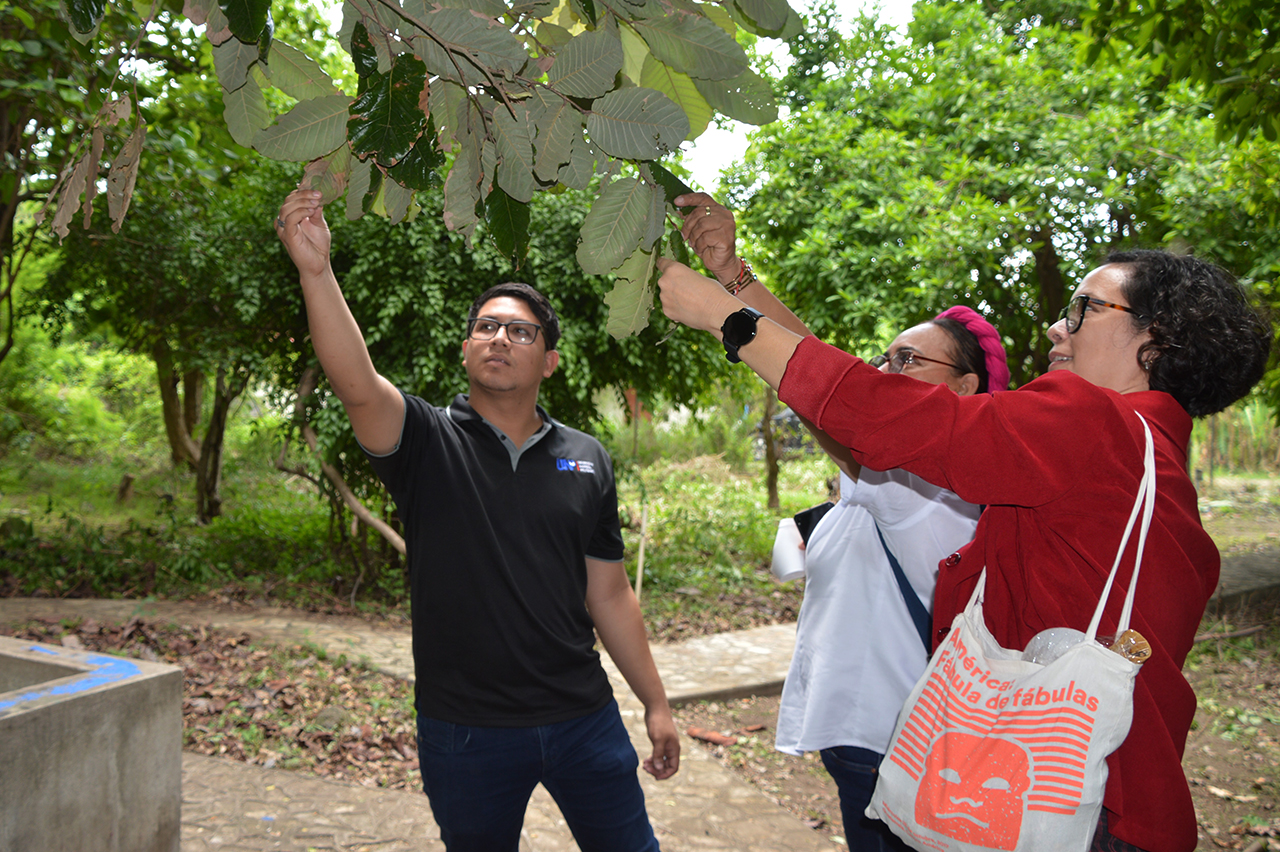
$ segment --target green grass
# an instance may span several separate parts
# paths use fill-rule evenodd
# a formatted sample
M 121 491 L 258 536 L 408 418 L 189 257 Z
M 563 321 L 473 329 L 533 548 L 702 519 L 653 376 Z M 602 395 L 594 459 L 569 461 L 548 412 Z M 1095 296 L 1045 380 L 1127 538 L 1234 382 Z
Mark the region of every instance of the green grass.
M 645 575 L 642 587 L 656 593 L 669 593 L 688 586 L 703 591 L 733 591 L 768 588 L 771 583 L 768 572 L 778 520 L 826 499 L 826 478 L 833 475 L 836 468 L 823 457 L 812 455 L 783 464 L 779 481 L 780 509 L 768 509 L 762 463 L 752 463 L 747 471 L 735 472 L 721 457 L 700 457 L 686 461 L 654 462 L 619 484 L 621 510 L 631 523 L 627 536 L 627 563 L 633 577 L 638 555 L 642 509 L 646 519 Z
M 330 522 L 329 504 L 318 497 L 313 486 L 274 470 L 268 433 L 242 428 L 230 435 L 222 489 L 223 515 L 205 527 L 194 523 L 194 475 L 161 459 L 146 469 L 131 458 L 72 458 L 11 451 L 0 458 L 0 593 L 55 596 L 218 597 L 328 610 L 354 608 L 404 615 L 408 592 L 401 560 L 371 533 L 364 543 L 372 555 L 363 573 L 353 554 L 358 548 Z M 639 552 L 641 514 L 647 517 L 644 592 L 646 608 L 661 615 L 715 607 L 718 596 L 771 591 L 768 569 L 777 520 L 823 500 L 834 467 L 815 454 L 784 463 L 779 484 L 782 508 L 767 508 L 762 463 L 751 458 L 750 428 L 732 424 L 712 429 L 712 437 L 667 434 L 667 449 L 673 456 L 713 447 L 728 439 L 745 442 L 745 449 L 676 460 L 653 459 L 619 466 L 619 495 L 627 545 L 627 568 L 634 578 Z M 118 502 L 116 493 L 125 473 L 134 476 L 132 497 Z
M 230 445 L 223 481 L 223 515 L 205 527 L 195 523 L 194 473 L 169 466 L 166 459 L 149 470 L 110 458 L 72 459 L 11 452 L 0 457 L 0 591 L 19 594 L 188 597 L 214 595 L 323 609 L 355 603 L 374 608 L 400 608 L 406 591 L 398 564 L 362 573 L 352 557 L 349 539 L 345 544 L 331 529 L 328 504 L 318 498 L 313 487 L 290 482 L 270 465 L 257 443 L 252 440 Z M 122 503 L 116 499 L 121 478 L 127 472 L 135 477 L 132 496 Z

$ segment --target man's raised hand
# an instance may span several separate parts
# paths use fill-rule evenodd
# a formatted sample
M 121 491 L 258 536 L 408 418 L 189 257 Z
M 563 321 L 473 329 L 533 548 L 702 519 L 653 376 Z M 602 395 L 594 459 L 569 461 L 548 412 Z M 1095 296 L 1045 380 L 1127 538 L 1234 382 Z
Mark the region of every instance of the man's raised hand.
M 323 215 L 323 208 L 320 202 L 321 193 L 315 190 L 297 189 L 288 196 L 282 205 L 275 223 L 275 230 L 301 274 L 315 276 L 323 274 L 329 267 L 331 236 Z

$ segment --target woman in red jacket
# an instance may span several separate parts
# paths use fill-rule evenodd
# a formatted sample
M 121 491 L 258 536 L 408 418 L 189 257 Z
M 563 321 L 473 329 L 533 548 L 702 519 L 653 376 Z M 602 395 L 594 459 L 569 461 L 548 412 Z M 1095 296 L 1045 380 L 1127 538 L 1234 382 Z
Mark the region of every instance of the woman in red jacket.
M 672 319 L 717 335 L 733 359 L 738 357 L 778 390 L 780 399 L 850 450 L 858 463 L 877 470 L 903 468 L 974 503 L 987 505 L 970 545 L 941 564 L 934 604 L 935 643 L 964 606 L 985 564 L 987 573 L 984 613 L 993 637 L 1005 647 L 1019 648 L 1048 626 L 1085 628 L 1105 583 L 1142 474 L 1144 437 L 1136 411 L 1152 426 L 1159 490 L 1131 623 L 1154 649 L 1135 683 L 1133 722 L 1125 743 L 1110 757 L 1104 808 L 1093 848 L 1188 852 L 1197 846 L 1195 815 L 1180 761 L 1196 700 L 1180 670 L 1219 574 L 1219 552 L 1200 524 L 1195 489 L 1185 472 L 1191 418 L 1219 411 L 1248 392 L 1265 370 L 1273 332 L 1228 273 L 1196 258 L 1141 251 L 1115 254 L 1085 277 L 1050 331 L 1050 372 L 1011 393 L 962 397 L 902 376 L 885 376 L 859 359 L 753 315 L 724 288 L 677 263 L 661 261 L 663 311 Z M 1114 632 L 1122 602 L 1114 595 L 1098 635 Z

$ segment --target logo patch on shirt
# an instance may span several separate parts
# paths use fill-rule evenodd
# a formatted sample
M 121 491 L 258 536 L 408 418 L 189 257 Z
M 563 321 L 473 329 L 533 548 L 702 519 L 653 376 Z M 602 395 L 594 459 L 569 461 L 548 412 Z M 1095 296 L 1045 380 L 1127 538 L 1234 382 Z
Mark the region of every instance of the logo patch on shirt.
M 594 474 L 594 462 L 587 460 L 579 460 L 565 459 L 561 458 L 556 460 L 558 470 L 567 471 L 576 471 L 581 473 Z

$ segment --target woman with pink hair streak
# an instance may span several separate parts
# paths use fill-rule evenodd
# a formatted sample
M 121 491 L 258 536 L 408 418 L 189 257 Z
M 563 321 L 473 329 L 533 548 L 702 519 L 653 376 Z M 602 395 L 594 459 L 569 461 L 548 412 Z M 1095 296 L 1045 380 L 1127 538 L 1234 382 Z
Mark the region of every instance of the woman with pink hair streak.
M 840 498 L 811 531 L 805 551 L 805 591 L 797 629 L 796 647 L 782 695 L 776 734 L 776 749 L 793 754 L 817 751 L 838 786 L 846 840 L 850 849 L 880 852 L 907 848 L 882 822 L 864 816 L 900 709 L 927 665 L 928 616 L 940 561 L 972 539 L 981 509 L 903 469 L 877 471 L 859 465 L 847 449 L 805 421 L 840 471 Z M 973 309 L 958 305 L 900 333 L 884 354 L 870 360 L 885 373 L 900 373 L 965 396 L 1007 389 L 1009 378 L 1006 355 L 996 329 Z M 679 199 L 696 207 L 686 217 L 683 234 L 711 272 L 746 305 L 801 335 L 808 335 L 808 328 L 755 277 L 735 252 L 735 224 L 731 212 L 702 193 Z

